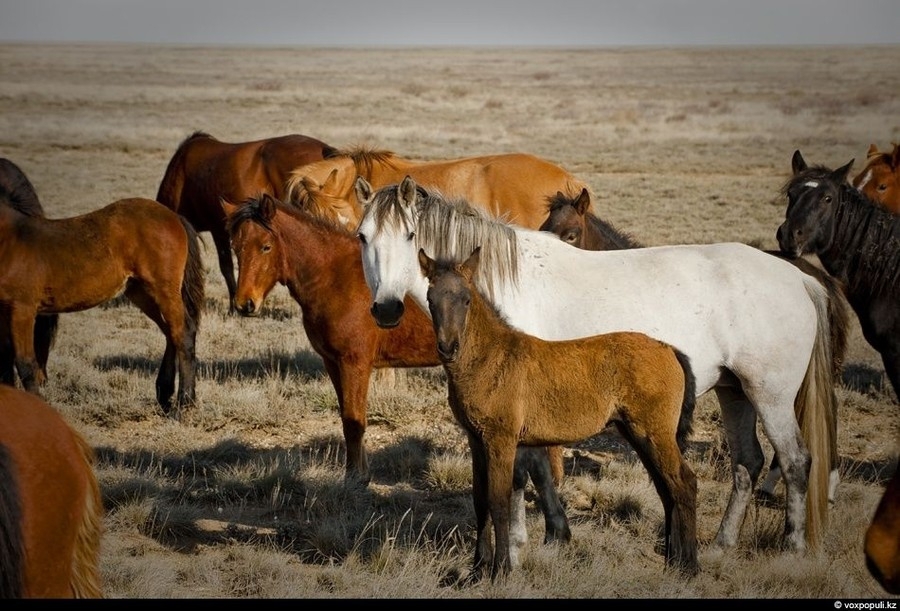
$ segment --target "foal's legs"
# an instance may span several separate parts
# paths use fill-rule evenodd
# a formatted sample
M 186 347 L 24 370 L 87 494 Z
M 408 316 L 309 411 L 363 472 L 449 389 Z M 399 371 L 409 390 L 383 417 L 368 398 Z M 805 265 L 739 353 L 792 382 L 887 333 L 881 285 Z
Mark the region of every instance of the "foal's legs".
M 44 375 L 35 355 L 34 337 L 35 321 L 37 314 L 36 308 L 23 306 L 19 304 L 13 304 L 10 311 L 10 331 L 14 355 L 14 362 L 24 389 L 34 394 L 40 395 L 39 388 L 44 382 Z
M 567 542 L 571 540 L 571 533 L 566 514 L 556 487 L 558 479 L 554 472 L 552 449 L 548 447 L 535 447 L 531 448 L 521 447 L 517 450 L 516 463 L 517 473 L 521 466 L 525 468 L 532 481 L 538 496 L 545 521 L 545 543 L 556 541 Z M 515 529 L 517 518 L 515 511 L 511 509 L 511 538 Z M 523 506 L 522 528 L 524 531 L 524 508 Z M 553 445 L 553 449 L 559 449 L 561 459 L 561 448 Z M 514 482 L 514 496 L 516 493 L 516 482 Z
M 756 435 L 756 413 L 753 406 L 740 390 L 728 387 L 716 387 L 716 391 L 721 408 L 725 433 L 731 456 L 733 484 L 727 507 L 714 542 L 715 547 L 730 548 L 736 545 L 751 497 L 752 491 L 764 464 L 764 454 Z
M 489 529 L 491 523 L 489 519 L 487 460 L 485 448 L 480 438 L 467 431 L 467 436 L 469 444 L 472 463 L 472 478 L 473 484 L 472 491 L 473 503 L 476 520 L 476 539 L 475 552 L 471 577 L 476 580 L 483 577 L 493 562 L 494 550 Z

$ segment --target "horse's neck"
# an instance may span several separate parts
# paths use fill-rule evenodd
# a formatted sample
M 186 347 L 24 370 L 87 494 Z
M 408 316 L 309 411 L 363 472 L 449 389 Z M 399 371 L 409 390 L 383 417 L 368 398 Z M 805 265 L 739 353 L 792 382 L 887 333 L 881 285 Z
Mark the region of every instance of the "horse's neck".
M 517 357 L 518 350 L 509 350 L 509 340 L 514 340 L 516 333 L 478 291 L 473 291 L 465 329 L 465 339 L 461 344 L 460 354 L 456 364 L 458 371 L 475 373 L 485 368 L 485 363 L 491 364 L 488 374 L 493 378 L 493 374 L 503 362 Z M 479 375 L 470 376 L 478 381 Z M 496 382 L 492 380 L 491 386 Z
M 284 216 L 282 226 L 278 229 L 282 244 L 282 259 L 280 263 L 280 281 L 286 286 L 297 301 L 302 305 L 322 292 L 321 286 L 330 287 L 329 292 L 337 288 L 330 285 L 335 273 L 357 262 L 361 267 L 361 256 L 358 245 L 341 232 L 324 227 L 303 214 L 291 214 L 280 212 Z
M 616 250 L 634 248 L 640 247 L 641 245 L 620 232 L 616 228 L 600 219 L 592 213 L 586 212 L 585 221 L 587 229 L 585 236 L 585 249 L 590 250 Z

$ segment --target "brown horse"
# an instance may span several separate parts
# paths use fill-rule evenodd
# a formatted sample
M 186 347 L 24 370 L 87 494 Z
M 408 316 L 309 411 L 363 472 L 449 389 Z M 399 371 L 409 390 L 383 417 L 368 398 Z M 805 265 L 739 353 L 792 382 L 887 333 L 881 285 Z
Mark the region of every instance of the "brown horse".
M 103 509 L 99 487 L 93 469 L 94 451 L 56 410 L 35 395 L 0 384 L 0 598 L 102 598 L 99 562 Z
M 37 393 L 45 378 L 37 364 L 33 340 L 35 321 L 38 315 L 80 311 L 95 307 L 122 293 L 159 326 L 166 338 L 166 346 L 156 382 L 156 397 L 164 411 L 168 411 L 175 391 L 176 363 L 179 377 L 178 403 L 188 405 L 195 403 L 195 343 L 204 297 L 204 277 L 198 236 L 187 220 L 157 202 L 140 198 L 120 200 L 85 215 L 62 219 L 51 219 L 29 216 L 0 205 L 0 303 L 11 312 L 11 326 L 16 368 L 25 390 Z
M 337 396 L 347 454 L 346 471 L 348 479 L 370 482 L 370 469 L 363 439 L 367 423 L 367 393 L 373 369 L 440 366 L 432 325 L 427 315 L 411 301 L 407 304 L 407 315 L 399 325 L 389 329 L 379 327 L 369 312 L 371 295 L 364 279 L 359 241 L 354 234 L 326 219 L 264 195 L 236 205 L 226 201 L 222 202 L 238 263 L 237 311 L 244 316 L 258 316 L 268 293 L 278 284 L 285 285 L 302 310 L 302 324 L 312 347 L 321 357 Z M 558 473 L 551 473 L 545 451 L 528 450 L 517 460 L 516 489 L 521 491 L 530 475 L 540 496 L 541 507 L 545 517 L 545 540 L 569 541 L 571 535 L 565 514 L 554 487 Z
M 473 499 L 478 527 L 473 575 L 477 577 L 489 568 L 492 579 L 511 570 L 508 548 L 513 462 L 518 444 L 537 446 L 577 442 L 597 434 L 611 421 L 635 449 L 654 482 L 665 511 L 665 564 L 693 576 L 698 572 L 696 522 L 697 480 L 681 452 L 692 427 L 695 393 L 694 380 L 687 357 L 670 346 L 641 333 L 617 332 L 571 340 L 546 341 L 511 327 L 492 304 L 476 289 L 473 279 L 478 270 L 480 247 L 462 264 L 438 263 L 419 250 L 419 263 L 430 284 L 427 294 L 440 357 L 448 377 L 448 396 L 453 413 L 468 435 L 473 467 Z M 493 522 L 497 552 L 492 551 L 487 518 Z
M 156 200 L 188 219 L 198 232 L 210 232 L 216 247 L 220 269 L 228 288 L 230 309 L 235 293 L 234 267 L 224 217 L 219 201 L 222 197 L 234 203 L 266 192 L 283 200 L 285 183 L 292 171 L 299 167 L 322 159 L 336 151 L 332 147 L 312 137 L 294 134 L 253 141 L 236 143 L 223 142 L 204 132 L 197 131 L 185 139 L 179 146 L 169 162 L 159 187 Z
M 643 247 L 641 243 L 589 210 L 590 199 L 588 192 L 584 191 L 575 198 L 560 192 L 548 199 L 548 217 L 539 229 L 555 234 L 564 242 L 585 250 L 614 250 Z M 786 257 L 778 250 L 766 250 L 767 254 L 788 260 L 802 271 L 814 277 L 827 288 L 829 299 L 828 303 L 833 363 L 833 375 L 840 379 L 849 339 L 850 309 L 844 294 L 844 286 L 840 281 L 806 259 Z M 763 501 L 770 502 L 774 497 L 774 490 L 781 476 L 777 461 L 773 456 L 769 472 L 757 492 Z M 836 446 L 831 449 L 833 460 L 829 489 L 829 502 L 833 503 L 839 476 L 839 455 Z M 836 443 L 836 434 L 830 438 Z
M 879 151 L 875 144 L 871 144 L 867 154 L 867 165 L 852 179 L 852 185 L 865 195 L 867 199 L 878 204 L 893 213 L 900 214 L 900 144 L 894 143 L 891 153 Z
M 8 159 L 0 158 L 0 206 L 8 206 L 26 215 L 38 217 L 44 217 L 44 211 L 33 185 L 20 168 Z M 57 333 L 59 316 L 55 314 L 39 315 L 35 322 L 34 337 L 34 344 L 37 363 L 44 377 L 47 378 L 47 365 L 50 351 Z M 10 311 L 0 303 L 0 383 L 15 385 L 14 353 L 10 328 Z
M 900 594 L 900 468 L 897 468 L 888 484 L 878 505 L 865 535 L 864 549 L 867 567 L 874 578 L 891 594 Z
M 545 199 L 557 191 L 576 192 L 586 188 L 586 184 L 556 164 L 530 154 L 520 153 L 501 154 L 437 161 L 419 161 L 403 158 L 390 151 L 364 149 L 360 148 L 335 154 L 324 160 L 299 168 L 288 180 L 286 190 L 291 201 L 317 214 L 332 218 L 354 229 L 362 215 L 362 209 L 356 194 L 356 179 L 361 176 L 375 189 L 402 181 L 408 174 L 424 187 L 438 190 L 445 196 L 463 199 L 484 209 L 492 215 L 523 227 L 537 229 L 546 217 Z

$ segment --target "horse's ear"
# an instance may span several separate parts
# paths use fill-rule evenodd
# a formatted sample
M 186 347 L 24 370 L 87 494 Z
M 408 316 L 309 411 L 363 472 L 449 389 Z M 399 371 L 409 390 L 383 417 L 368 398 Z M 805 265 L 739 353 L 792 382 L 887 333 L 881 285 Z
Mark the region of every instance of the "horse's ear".
M 584 187 L 576 200 L 575 207 L 579 215 L 584 215 L 590 206 L 590 196 L 588 190 Z
M 836 182 L 841 183 L 846 182 L 850 170 L 856 158 L 850 160 L 847 164 L 833 171 L 832 175 L 835 181 Z
M 329 174 L 325 181 L 321 184 L 320 188 L 329 192 L 333 193 L 335 190 L 335 186 L 337 183 L 338 170 L 335 167 Z
M 407 175 L 403 180 L 398 187 L 398 196 L 401 202 L 407 206 L 411 206 L 415 205 L 417 195 L 417 189 L 415 181 L 411 176 Z
M 794 175 L 798 174 L 803 171 L 808 167 L 799 150 L 795 150 L 792 159 L 792 170 Z
M 264 193 L 258 200 L 258 207 L 260 215 L 264 220 L 269 221 L 273 218 L 276 212 L 275 199 L 267 193 Z
M 238 208 L 238 206 L 230 202 L 223 197 L 219 197 L 219 201 L 223 211 L 226 217 L 231 217 L 235 213 Z
M 421 247 L 418 252 L 418 261 L 422 272 L 426 277 L 430 279 L 433 273 L 434 269 L 434 260 L 429 257 Z
M 363 176 L 358 176 L 354 184 L 354 188 L 357 199 L 360 204 L 363 205 L 367 204 L 371 200 L 373 189 L 369 182 Z
M 871 158 L 880 154 L 880 153 L 876 144 L 872 143 L 868 149 L 867 154 L 867 159 L 871 159 Z
M 470 280 L 475 277 L 480 261 L 481 246 L 477 246 L 464 263 L 460 266 L 460 270 L 467 279 Z

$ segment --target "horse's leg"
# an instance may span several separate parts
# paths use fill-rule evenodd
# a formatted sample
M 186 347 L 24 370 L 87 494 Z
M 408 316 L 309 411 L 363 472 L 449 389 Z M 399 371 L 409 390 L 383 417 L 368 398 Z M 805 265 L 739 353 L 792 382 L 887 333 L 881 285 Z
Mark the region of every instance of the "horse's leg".
M 666 565 L 680 570 L 690 577 L 698 574 L 700 569 L 697 557 L 697 484 L 696 477 L 678 447 L 676 440 L 677 422 L 660 417 L 666 411 L 661 405 L 646 422 L 616 422 L 617 428 L 633 447 L 650 475 L 664 508 L 665 522 L 665 557 Z
M 721 409 L 725 433 L 732 461 L 732 489 L 727 507 L 714 542 L 715 547 L 730 548 L 736 545 L 751 497 L 752 491 L 764 464 L 764 454 L 756 435 L 756 413 L 752 405 L 740 390 L 728 387 L 715 387 Z
M 527 545 L 528 538 L 525 496 L 525 492 L 532 467 L 531 463 L 537 460 L 534 456 L 535 448 L 518 447 L 514 464 L 512 490 L 510 497 L 510 505 L 509 552 L 511 567 L 518 568 L 521 564 L 521 557 Z
M 176 363 L 178 353 L 171 326 L 171 321 L 164 316 L 157 301 L 150 294 L 142 282 L 133 280 L 128 283 L 124 294 L 132 303 L 154 322 L 164 335 L 166 339 L 165 350 L 160 365 L 155 385 L 157 401 L 164 413 L 168 414 L 172 407 L 171 400 L 175 393 Z M 183 312 L 174 319 L 179 321 L 183 316 Z
M 10 325 L 10 311 L 6 308 L 0 306 L 0 384 L 15 385 L 15 366 L 14 362 L 15 354 L 13 346 L 13 340 Z
M 515 437 L 505 438 L 501 436 L 488 440 L 483 440 L 485 448 L 489 512 L 493 524 L 495 545 L 493 562 L 491 566 L 491 580 L 508 574 L 511 570 L 510 549 L 510 500 L 513 484 L 513 475 L 517 444 Z
M 54 341 L 58 325 L 58 314 L 42 314 L 37 316 L 35 323 L 34 345 L 36 358 L 45 380 L 47 379 L 47 368 L 50 350 Z
M 516 458 L 517 464 L 523 462 L 534 485 L 545 520 L 545 535 L 544 542 L 548 543 L 556 541 L 565 543 L 571 541 L 571 532 L 563 504 L 560 498 L 556 487 L 560 480 L 555 474 L 553 449 L 560 450 L 557 454 L 561 465 L 561 447 L 556 445 L 551 447 L 520 448 Z M 518 517 L 515 512 L 511 510 L 511 537 L 515 523 Z M 521 518 L 523 522 L 522 526 L 524 530 L 524 511 Z
M 227 232 L 223 230 L 212 230 L 211 233 L 216 248 L 220 270 L 225 281 L 229 296 L 229 313 L 233 313 L 236 311 L 234 301 L 237 285 L 235 277 L 230 238 Z
M 368 485 L 370 478 L 369 464 L 364 442 L 364 437 L 367 421 L 366 413 L 368 388 L 372 369 L 372 362 L 364 363 L 359 362 L 360 355 L 354 355 L 358 357 L 351 365 L 343 361 L 339 363 L 323 357 L 324 363 L 337 395 L 347 455 L 346 460 L 345 477 L 348 481 L 357 480 L 364 485 Z
M 35 308 L 23 307 L 17 304 L 11 307 L 10 323 L 15 365 L 24 389 L 34 394 L 40 395 L 39 388 L 44 382 L 43 373 L 37 361 L 34 349 L 34 330 L 37 313 Z
M 895 342 L 885 342 L 886 345 L 880 352 L 885 370 L 894 391 L 896 400 L 900 400 L 900 346 Z
M 489 527 L 490 527 L 488 493 L 487 459 L 484 446 L 481 439 L 472 433 L 467 431 L 467 437 L 469 444 L 472 463 L 472 494 L 476 523 L 476 541 L 471 580 L 479 580 L 483 578 L 493 563 L 494 552 Z

